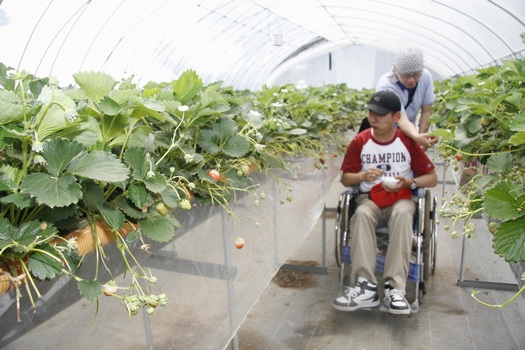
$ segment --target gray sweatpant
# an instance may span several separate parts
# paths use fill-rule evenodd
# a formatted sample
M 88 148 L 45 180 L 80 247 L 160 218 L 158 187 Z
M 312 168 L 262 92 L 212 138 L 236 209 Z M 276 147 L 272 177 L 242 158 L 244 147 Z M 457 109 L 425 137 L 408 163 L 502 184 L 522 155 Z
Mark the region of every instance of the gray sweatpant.
M 397 201 L 394 205 L 382 209 L 369 199 L 367 194 L 360 194 L 357 199 L 357 208 L 350 222 L 351 244 L 351 282 L 354 286 L 358 276 L 362 277 L 373 283 L 378 284 L 375 276 L 376 262 L 376 256 L 378 252 L 376 236 L 376 227 L 388 226 L 389 232 L 389 243 L 386 255 L 383 276 L 383 282 L 389 281 L 394 288 L 405 291 L 413 240 L 413 217 L 415 212 L 417 197 Z

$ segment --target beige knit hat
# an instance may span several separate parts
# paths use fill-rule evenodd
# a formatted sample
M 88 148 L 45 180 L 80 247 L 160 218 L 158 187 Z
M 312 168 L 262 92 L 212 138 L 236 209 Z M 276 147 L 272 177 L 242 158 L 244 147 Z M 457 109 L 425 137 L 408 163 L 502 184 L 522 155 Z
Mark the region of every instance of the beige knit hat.
M 399 51 L 394 61 L 394 66 L 401 74 L 421 72 L 424 67 L 424 61 L 423 52 L 419 48 L 413 47 L 406 47 Z

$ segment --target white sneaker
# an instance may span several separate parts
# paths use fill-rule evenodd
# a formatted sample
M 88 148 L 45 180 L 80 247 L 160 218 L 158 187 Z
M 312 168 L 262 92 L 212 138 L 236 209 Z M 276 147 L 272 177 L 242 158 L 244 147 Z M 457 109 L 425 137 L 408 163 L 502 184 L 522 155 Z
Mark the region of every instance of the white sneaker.
M 335 299 L 332 304 L 335 309 L 342 311 L 353 311 L 360 309 L 370 310 L 370 308 L 378 306 L 380 304 L 376 285 L 371 283 L 362 277 L 358 277 L 357 282 L 355 287 L 346 289 L 343 295 Z
M 388 310 L 391 314 L 404 315 L 408 315 L 412 312 L 409 304 L 405 297 L 406 292 L 402 290 L 396 289 L 394 288 L 387 282 L 384 289 L 385 296 L 383 300 L 384 305 Z

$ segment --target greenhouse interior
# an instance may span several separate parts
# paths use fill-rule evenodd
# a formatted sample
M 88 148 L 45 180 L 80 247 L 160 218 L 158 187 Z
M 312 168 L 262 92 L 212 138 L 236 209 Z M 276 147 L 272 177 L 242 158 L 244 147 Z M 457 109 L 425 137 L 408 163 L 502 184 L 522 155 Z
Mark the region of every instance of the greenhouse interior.
M 0 0 L 0 349 L 294 349 L 525 349 L 525 31 L 525 3 L 521 0 L 168 0 Z M 360 133 L 361 122 L 387 114 L 371 110 L 382 77 L 409 96 L 408 103 L 399 104 L 398 135 L 417 147 L 418 157 L 430 159 L 437 184 L 420 190 L 409 269 L 415 268 L 415 279 L 406 281 L 407 309 L 398 315 L 377 270 L 377 305 L 335 308 L 338 300 L 356 298 L 346 279 L 351 268 L 346 234 L 353 225 L 350 191 L 342 184 L 343 163 L 355 136 L 374 135 L 378 127 Z M 402 55 L 410 49 L 421 53 L 418 69 L 402 71 Z M 419 94 L 424 88 L 433 97 L 425 102 Z M 406 178 L 395 180 L 411 186 L 417 182 Z M 411 124 L 408 118 L 409 106 L 416 112 Z M 420 80 L 414 88 L 403 82 Z

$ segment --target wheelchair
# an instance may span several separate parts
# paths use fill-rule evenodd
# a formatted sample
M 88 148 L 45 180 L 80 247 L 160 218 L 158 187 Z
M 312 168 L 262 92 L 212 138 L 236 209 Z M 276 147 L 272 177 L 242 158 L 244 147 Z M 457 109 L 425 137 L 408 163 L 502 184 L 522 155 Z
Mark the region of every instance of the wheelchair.
M 415 286 L 414 296 L 415 300 L 411 304 L 412 313 L 416 313 L 419 309 L 419 293 L 426 294 L 426 281 L 435 273 L 437 240 L 436 231 L 436 214 L 437 200 L 428 189 L 420 188 L 414 191 L 418 199 L 414 217 L 413 230 L 414 235 L 412 256 L 409 269 L 408 281 L 414 282 Z M 341 292 L 343 292 L 349 278 L 351 266 L 350 255 L 350 220 L 357 207 L 356 200 L 358 193 L 358 187 L 349 187 L 340 195 L 335 217 L 335 259 L 340 271 L 340 282 Z M 378 240 L 378 248 L 381 252 L 376 256 L 376 272 L 383 272 L 385 253 L 388 246 L 388 226 L 376 227 L 376 236 Z

